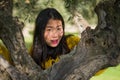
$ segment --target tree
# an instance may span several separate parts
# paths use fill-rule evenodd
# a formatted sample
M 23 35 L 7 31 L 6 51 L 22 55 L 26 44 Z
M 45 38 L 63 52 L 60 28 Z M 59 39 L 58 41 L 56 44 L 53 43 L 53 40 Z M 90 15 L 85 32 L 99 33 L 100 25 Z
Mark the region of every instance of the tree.
M 118 0 L 110 0 L 99 3 L 95 8 L 95 10 L 98 16 L 98 24 L 94 30 L 88 27 L 82 34 L 81 39 L 81 40 L 77 46 L 70 54 L 62 56 L 62 58 L 58 63 L 54 64 L 51 68 L 47 70 L 43 70 L 37 65 L 35 63 L 29 55 L 27 49 L 26 50 L 24 39 L 21 30 L 22 24 L 17 18 L 13 18 L 12 13 L 13 0 L 1 0 L 0 3 L 0 38 L 6 46 L 10 53 L 14 65 L 9 64 L 5 59 L 0 56 L 0 75 L 2 80 L 87 80 L 91 78 L 95 73 L 101 69 L 106 68 L 110 66 L 114 66 L 119 64 L 120 60 L 120 53 L 119 55 L 120 49 L 120 36 L 119 38 L 120 32 L 120 14 L 120 9 L 119 4 L 120 6 L 120 1 Z

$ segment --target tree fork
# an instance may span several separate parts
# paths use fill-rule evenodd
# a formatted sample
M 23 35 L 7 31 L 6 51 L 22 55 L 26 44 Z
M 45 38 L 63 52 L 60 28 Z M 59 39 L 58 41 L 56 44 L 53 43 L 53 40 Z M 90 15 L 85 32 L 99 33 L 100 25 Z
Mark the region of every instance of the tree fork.
M 71 54 L 64 55 L 60 57 L 62 57 L 60 61 L 59 62 L 54 64 L 51 68 L 43 71 L 40 67 L 39 68 L 28 54 L 28 52 L 25 46 L 24 38 L 23 37 L 20 26 L 22 26 L 17 19 L 14 20 L 12 16 L 12 0 L 3 0 L 1 1 L 0 2 L 0 38 L 6 46 L 8 49 L 11 55 L 12 59 L 14 63 L 14 69 L 17 69 L 18 74 L 24 74 L 28 77 L 26 78 L 32 80 L 89 80 L 95 73 L 101 69 L 106 68 L 110 66 L 115 66 L 119 64 L 120 62 L 120 53 L 119 55 L 120 49 L 120 23 L 120 9 L 119 4 L 120 6 L 120 1 L 118 0 L 107 0 L 103 2 L 98 4 L 95 9 L 96 12 L 98 16 L 98 24 L 94 30 L 89 28 L 89 27 L 82 33 L 81 40 L 78 45 L 74 48 L 75 49 L 69 53 Z M 11 77 L 12 78 L 8 80 L 14 80 L 14 75 L 10 75 L 9 69 L 8 72 Z M 0 63 L 1 66 L 2 64 L 2 67 L 0 67 L 0 72 L 4 66 L 4 68 L 6 68 L 3 63 Z M 23 80 L 27 79 L 25 78 L 23 77 Z M 19 75 L 16 76 L 20 77 Z M 1 56 L 0 59 L 2 59 Z

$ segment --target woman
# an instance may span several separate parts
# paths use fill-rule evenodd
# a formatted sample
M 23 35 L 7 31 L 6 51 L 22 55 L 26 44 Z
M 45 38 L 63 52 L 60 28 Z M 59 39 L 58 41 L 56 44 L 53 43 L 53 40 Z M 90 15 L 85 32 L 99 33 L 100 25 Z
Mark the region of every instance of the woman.
M 34 35 L 32 51 L 31 50 L 32 54 L 31 55 L 37 64 L 41 66 L 42 69 L 45 69 L 50 67 L 54 63 L 58 61 L 59 61 L 59 56 L 65 54 L 69 53 L 72 48 L 72 46 L 67 44 L 70 43 L 71 40 L 67 38 L 71 37 L 71 39 L 74 39 L 75 38 L 76 41 L 72 41 L 76 43 L 73 46 L 77 44 L 79 40 L 78 36 L 77 38 L 73 37 L 74 36 L 67 36 L 66 38 L 64 31 L 65 24 L 64 23 L 63 17 L 61 15 L 56 9 L 52 8 L 47 8 L 43 10 L 42 10 L 37 17 L 35 24 L 35 28 Z

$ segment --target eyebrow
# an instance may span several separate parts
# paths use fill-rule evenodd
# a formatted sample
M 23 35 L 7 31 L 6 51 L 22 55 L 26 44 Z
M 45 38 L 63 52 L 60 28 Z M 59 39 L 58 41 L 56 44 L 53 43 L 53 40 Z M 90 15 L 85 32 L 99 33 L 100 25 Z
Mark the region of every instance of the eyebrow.
M 52 28 L 52 26 L 46 26 L 46 28 Z
M 49 25 L 45 27 L 49 28 L 53 28 L 53 26 Z M 59 27 L 63 25 L 61 25 L 56 26 Z
M 59 25 L 56 27 L 58 27 L 63 25 Z

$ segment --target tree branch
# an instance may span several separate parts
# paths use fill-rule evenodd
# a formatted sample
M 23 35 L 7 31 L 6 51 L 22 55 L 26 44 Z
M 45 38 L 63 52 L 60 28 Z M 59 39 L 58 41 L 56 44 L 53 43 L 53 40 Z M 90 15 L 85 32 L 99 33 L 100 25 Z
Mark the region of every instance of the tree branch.
M 2 66 L 9 74 L 11 76 L 12 80 L 29 80 L 26 74 L 23 74 L 23 73 L 22 74 L 16 68 L 9 64 L 6 60 L 2 58 L 2 56 L 0 56 L 0 66 Z M 1 68 L 1 67 L 0 68 Z
M 60 80 L 58 79 L 67 80 L 89 80 L 95 73 L 101 69 L 106 68 L 110 66 L 115 66 L 119 64 L 120 62 L 120 56 L 119 51 L 120 53 L 120 48 L 117 42 L 118 36 L 116 35 L 120 34 L 120 31 L 116 30 L 120 28 L 120 26 L 116 24 L 120 18 L 120 10 L 118 13 L 118 9 L 120 9 L 120 7 L 116 8 L 113 8 L 118 6 L 119 5 L 115 5 L 115 0 L 111 0 L 113 1 L 106 1 L 102 3 L 99 3 L 95 10 L 96 10 L 97 13 L 99 18 L 99 23 L 96 28 L 95 30 L 90 29 L 89 27 L 82 33 L 81 40 L 78 45 L 76 50 L 74 52 L 72 57 L 67 57 L 63 59 L 58 63 L 56 64 L 51 68 L 48 71 L 49 74 L 48 75 L 50 79 L 51 80 Z M 52 74 L 56 74 L 57 75 L 52 75 Z M 116 19 L 112 18 L 115 17 Z M 58 73 L 60 74 L 57 74 Z

